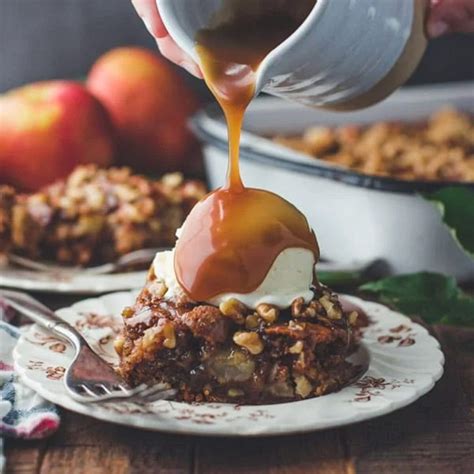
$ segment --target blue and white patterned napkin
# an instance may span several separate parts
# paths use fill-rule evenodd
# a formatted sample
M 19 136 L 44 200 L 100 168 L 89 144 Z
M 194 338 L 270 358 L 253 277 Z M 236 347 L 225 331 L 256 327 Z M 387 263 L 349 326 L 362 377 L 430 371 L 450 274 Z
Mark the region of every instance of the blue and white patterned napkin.
M 7 436 L 28 439 L 37 439 L 45 437 L 56 431 L 59 426 L 60 420 L 57 408 L 52 404 L 46 401 L 35 392 L 22 384 L 14 371 L 12 353 L 20 334 L 20 330 L 8 323 L 15 314 L 0 300 L 0 474 L 5 468 L 5 459 L 3 453 L 3 438 Z

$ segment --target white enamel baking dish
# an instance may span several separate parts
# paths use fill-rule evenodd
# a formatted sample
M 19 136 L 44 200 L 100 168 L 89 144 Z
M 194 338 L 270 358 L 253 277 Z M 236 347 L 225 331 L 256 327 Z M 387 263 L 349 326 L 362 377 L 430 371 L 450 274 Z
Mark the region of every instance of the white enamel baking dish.
M 439 272 L 455 276 L 461 281 L 474 279 L 474 262 L 458 246 L 441 220 L 439 212 L 432 205 L 419 196 L 419 192 L 431 192 L 443 187 L 447 183 L 406 182 L 389 178 L 367 176 L 334 166 L 277 145 L 261 136 L 265 135 L 297 133 L 312 125 L 339 125 L 345 123 L 369 123 L 381 120 L 420 120 L 445 105 L 451 105 L 474 114 L 474 83 L 459 83 L 454 85 L 422 86 L 399 91 L 386 101 L 368 109 L 347 113 L 339 113 L 309 108 L 275 99 L 257 99 L 248 111 L 242 143 L 241 158 L 242 173 L 246 185 L 270 190 L 283 196 L 304 212 L 316 232 L 323 256 L 344 266 L 380 259 L 384 260 L 393 274 L 423 271 Z M 223 185 L 227 164 L 227 138 L 225 125 L 216 107 L 210 107 L 195 117 L 192 124 L 196 133 L 204 142 L 205 162 L 210 186 L 214 188 Z

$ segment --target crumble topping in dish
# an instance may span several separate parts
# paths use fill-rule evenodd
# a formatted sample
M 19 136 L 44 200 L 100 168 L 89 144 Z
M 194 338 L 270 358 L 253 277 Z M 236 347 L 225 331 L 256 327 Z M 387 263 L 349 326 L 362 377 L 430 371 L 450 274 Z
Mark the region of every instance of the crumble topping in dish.
M 167 296 L 168 289 L 164 281 L 156 277 L 152 266 L 146 285 L 133 306 L 123 311 L 124 327 L 116 342 L 116 349 L 121 359 L 120 372 L 130 384 L 167 382 L 178 390 L 177 399 L 188 402 L 227 402 L 253 404 L 284 402 L 318 396 L 338 390 L 358 374 L 359 369 L 345 360 L 355 347 L 357 331 L 357 312 L 348 313 L 344 312 L 337 296 L 324 286 L 317 285 L 312 288 L 313 297 L 308 304 L 301 298 L 295 299 L 289 308 L 283 309 L 267 304 L 261 304 L 255 309 L 250 309 L 236 299 L 229 299 L 217 306 L 193 302 L 184 294 Z
M 447 108 L 434 114 L 425 122 L 416 123 L 382 122 L 367 126 L 350 125 L 333 128 L 317 126 L 308 129 L 302 136 L 290 137 L 278 136 L 273 138 L 275 142 L 317 158 L 367 174 L 387 176 L 407 180 L 474 181 L 474 121 L 472 117 L 455 110 Z
M 0 252 L 10 250 L 34 259 L 45 259 L 73 265 L 91 265 L 114 260 L 119 256 L 135 250 L 150 247 L 172 247 L 175 242 L 175 233 L 193 206 L 205 193 L 204 185 L 197 181 L 186 181 L 179 173 L 166 175 L 158 181 L 132 174 L 129 168 L 100 169 L 92 165 L 78 167 L 67 179 L 56 183 L 35 194 L 14 196 L 11 188 L 0 186 Z

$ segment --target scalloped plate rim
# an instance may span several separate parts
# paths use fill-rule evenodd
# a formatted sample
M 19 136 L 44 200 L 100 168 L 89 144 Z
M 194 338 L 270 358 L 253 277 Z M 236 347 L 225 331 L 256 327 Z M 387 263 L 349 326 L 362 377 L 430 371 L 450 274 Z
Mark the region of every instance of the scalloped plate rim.
M 105 293 L 128 291 L 139 287 L 145 282 L 147 271 L 124 272 L 109 274 L 96 275 L 85 272 L 78 271 L 75 277 L 66 280 L 44 272 L 28 270 L 16 268 L 8 264 L 0 266 L 0 287 L 37 292 L 91 296 L 99 296 Z

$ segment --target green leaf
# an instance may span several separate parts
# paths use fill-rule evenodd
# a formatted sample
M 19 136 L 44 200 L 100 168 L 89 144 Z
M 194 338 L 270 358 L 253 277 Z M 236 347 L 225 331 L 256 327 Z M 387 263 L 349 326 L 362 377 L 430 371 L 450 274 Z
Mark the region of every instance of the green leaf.
M 432 194 L 426 195 L 424 197 L 435 204 L 437 208 L 440 212 L 444 222 L 451 232 L 454 238 L 465 252 L 474 258 L 474 192 L 467 188 L 461 187 L 446 187 Z
M 416 274 L 395 276 L 362 285 L 360 290 L 375 294 L 382 303 L 389 305 L 405 314 L 419 316 L 430 324 L 436 323 L 466 326 L 474 326 L 474 298 L 466 294 L 458 287 L 454 278 L 438 274 L 425 272 Z

